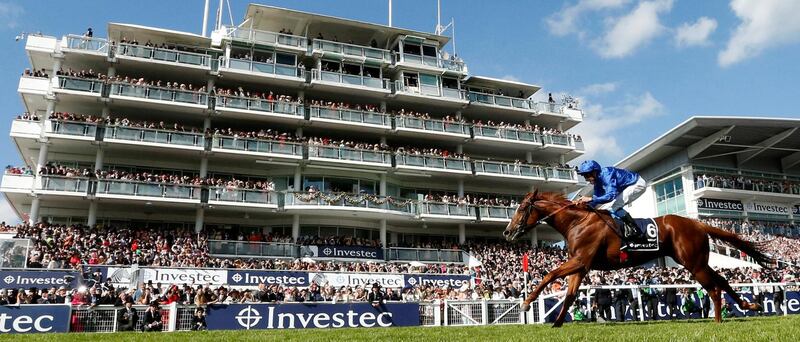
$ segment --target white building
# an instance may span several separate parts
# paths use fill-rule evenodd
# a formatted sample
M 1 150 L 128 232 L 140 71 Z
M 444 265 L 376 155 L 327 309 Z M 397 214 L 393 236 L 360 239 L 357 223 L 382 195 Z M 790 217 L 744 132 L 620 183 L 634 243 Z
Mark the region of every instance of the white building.
M 43 219 L 53 222 L 93 224 L 149 224 L 214 229 L 254 230 L 292 235 L 348 235 L 381 240 L 385 246 L 444 238 L 457 243 L 472 238 L 497 238 L 515 210 L 514 206 L 481 206 L 425 201 L 426 193 L 519 200 L 531 187 L 566 193 L 577 189 L 578 178 L 572 169 L 559 167 L 583 153 L 584 144 L 566 131 L 582 121 L 582 111 L 571 106 L 529 100 L 540 86 L 469 75 L 466 63 L 443 52 L 450 38 L 428 33 L 260 5 L 250 4 L 240 26 L 217 29 L 209 37 L 138 25 L 109 23 L 106 38 L 29 36 L 25 47 L 33 70 L 46 70 L 48 78 L 22 76 L 18 90 L 27 112 L 37 114 L 40 120 L 14 120 L 10 135 L 26 167 L 36 171 L 49 163 L 93 170 L 117 170 L 273 182 L 273 191 L 46 175 L 4 174 L 1 188 L 16 211 L 33 222 Z M 325 137 L 392 146 L 391 152 L 203 133 L 218 128 L 246 131 L 272 130 L 304 137 Z M 54 111 L 196 127 L 196 132 L 48 119 Z M 70 70 L 163 81 L 161 86 L 56 75 L 57 70 Z M 475 120 L 536 125 L 564 132 L 552 134 L 471 124 Z M 397 147 L 436 148 L 469 157 L 463 158 L 395 153 Z M 219 89 L 290 96 L 293 102 L 220 94 Z M 375 106 L 378 112 L 313 105 L 315 100 Z M 430 113 L 430 118 L 391 115 L 401 110 Z M 561 240 L 553 231 L 538 233 L 533 239 Z M 201 91 L 165 87 L 166 82 L 190 86 Z

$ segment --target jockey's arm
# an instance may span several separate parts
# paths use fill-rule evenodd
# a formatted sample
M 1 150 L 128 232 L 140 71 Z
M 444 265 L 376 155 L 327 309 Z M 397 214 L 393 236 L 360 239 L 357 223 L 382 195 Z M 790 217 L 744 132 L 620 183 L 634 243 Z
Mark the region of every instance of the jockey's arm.
M 604 193 L 598 197 L 595 191 L 595 195 L 592 198 L 592 200 L 588 202 L 589 205 L 594 207 L 599 205 L 613 201 L 618 196 L 619 192 L 616 186 L 612 184 L 608 183 L 603 184 Z

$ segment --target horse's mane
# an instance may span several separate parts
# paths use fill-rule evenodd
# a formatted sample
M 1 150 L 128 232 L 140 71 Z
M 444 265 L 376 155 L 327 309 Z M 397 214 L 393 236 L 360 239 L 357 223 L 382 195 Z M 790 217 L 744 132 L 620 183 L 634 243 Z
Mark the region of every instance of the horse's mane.
M 541 199 L 550 201 L 558 203 L 566 204 L 570 202 L 563 194 L 555 192 L 540 192 L 536 194 L 536 199 Z

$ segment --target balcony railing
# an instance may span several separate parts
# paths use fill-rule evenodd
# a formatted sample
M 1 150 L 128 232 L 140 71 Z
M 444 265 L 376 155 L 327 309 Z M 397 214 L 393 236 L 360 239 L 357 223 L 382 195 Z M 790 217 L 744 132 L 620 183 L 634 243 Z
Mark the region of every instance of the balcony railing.
M 292 156 L 302 157 L 302 144 L 293 142 L 242 138 L 238 138 L 227 136 L 215 136 L 214 139 L 213 147 L 225 150 L 233 150 L 249 152 L 274 154 Z
M 521 130 L 506 128 L 494 127 L 477 125 L 473 125 L 473 130 L 475 137 L 480 137 L 510 140 L 533 143 L 538 144 L 542 144 L 542 135 L 531 131 Z
M 208 100 L 208 94 L 195 91 L 161 87 L 146 85 L 136 85 L 125 83 L 113 83 L 111 90 L 111 95 L 149 99 L 153 100 L 174 102 L 201 105 L 206 105 Z
M 207 67 L 210 67 L 211 61 L 213 57 L 207 54 L 182 51 L 135 45 L 120 43 L 116 49 L 116 54 L 126 56 L 148 59 L 185 64 Z
M 562 104 L 558 104 L 553 102 L 537 102 L 535 107 L 538 113 L 547 113 L 562 114 L 564 106 Z
M 561 168 L 549 167 L 544 169 L 548 180 L 560 180 L 573 181 L 577 181 L 577 176 L 574 170 L 569 168 Z
M 155 129 L 121 126 L 106 126 L 104 139 L 113 139 L 142 142 L 185 146 L 200 147 L 204 146 L 204 135 L 199 133 L 181 132 Z
M 94 138 L 96 134 L 97 126 L 96 124 L 92 123 L 69 121 L 53 120 L 49 120 L 51 129 L 49 133 L 56 134 L 77 136 Z
M 431 119 L 423 119 L 410 116 L 396 116 L 395 118 L 396 128 L 402 128 L 415 129 L 434 132 L 440 132 L 464 135 L 469 136 L 470 134 L 469 129 L 469 125 L 461 122 L 446 121 Z
M 545 174 L 540 166 L 524 164 L 519 164 L 503 162 L 478 160 L 474 161 L 475 173 L 483 173 L 501 175 L 517 176 L 539 178 L 545 179 Z
M 426 85 L 421 84 L 417 86 L 406 86 L 402 80 L 395 80 L 394 83 L 395 91 L 398 92 L 429 96 L 441 97 L 442 95 L 441 90 L 438 86 Z
M 89 178 L 73 177 L 67 177 L 51 175 L 45 175 L 41 177 L 41 182 L 37 187 L 39 190 L 65 192 L 76 192 L 85 194 L 91 181 Z
M 318 39 L 313 39 L 313 48 L 315 51 L 319 50 L 325 52 L 335 53 L 347 56 L 368 58 L 371 59 L 380 60 L 386 63 L 391 63 L 391 55 L 390 51 L 381 49 L 330 41 Z
M 513 108 L 524 110 L 533 110 L 536 108 L 536 104 L 532 101 L 525 99 L 506 96 L 489 94 L 470 91 L 467 93 L 467 97 L 470 101 L 485 104 Z
M 471 172 L 471 164 L 467 159 L 453 158 L 449 158 L 434 156 L 422 155 L 406 154 L 398 153 L 396 157 L 397 166 L 406 166 L 436 169 L 460 171 L 466 171 Z
M 383 151 L 356 149 L 344 147 L 326 146 L 309 144 L 309 158 L 321 158 L 328 159 L 352 161 L 384 164 L 387 166 L 391 166 L 391 153 Z
M 285 197 L 284 206 L 314 206 L 331 207 L 354 208 L 360 208 L 392 211 L 397 213 L 412 214 L 416 214 L 416 204 L 410 200 L 381 196 L 365 194 L 339 193 L 300 192 L 286 192 Z
M 276 75 L 300 78 L 305 78 L 305 69 L 299 68 L 297 66 L 272 63 L 259 62 L 248 60 L 231 58 L 227 60 L 227 67 L 231 69 L 249 71 L 257 73 Z
M 81 50 L 99 52 L 107 55 L 109 45 L 107 40 L 103 38 L 87 37 L 75 35 L 66 35 L 67 44 L 66 48 L 76 50 Z
M 307 40 L 305 37 L 267 31 L 244 28 L 229 28 L 228 36 L 233 39 L 246 41 L 263 44 L 274 45 L 279 45 L 288 47 L 307 48 Z
M 276 193 L 265 190 L 246 189 L 219 187 L 214 187 L 209 189 L 210 193 L 209 201 L 251 204 L 274 205 L 278 205 L 278 197 Z
M 502 220 L 510 220 L 516 214 L 517 207 L 495 206 L 479 206 L 478 209 L 481 220 L 491 219 Z
M 433 215 L 455 217 L 468 218 L 475 219 L 476 217 L 475 207 L 467 204 L 448 203 L 432 202 L 421 202 L 421 215 Z
M 460 250 L 445 250 L 429 249 L 407 248 L 391 247 L 389 250 L 389 260 L 408 261 L 433 262 L 450 263 L 459 263 L 463 262 L 463 252 Z
M 217 96 L 216 107 L 247 110 L 262 112 L 274 113 L 299 116 L 303 116 L 303 106 L 297 103 L 282 101 L 270 101 L 265 99 L 228 96 Z
M 543 134 L 543 141 L 545 145 L 553 145 L 569 147 L 575 147 L 573 140 L 569 135 L 561 134 Z
M 424 56 L 406 53 L 403 53 L 403 62 L 428 66 L 452 71 L 461 72 L 466 72 L 465 64 L 461 61 L 457 61 L 430 56 Z
M 350 109 L 336 108 L 332 108 L 320 106 L 311 106 L 310 111 L 310 116 L 313 118 L 327 119 L 339 121 L 350 122 L 383 126 L 387 127 L 391 127 L 391 117 L 387 114 L 369 111 L 363 111 Z
M 261 242 L 241 241 L 219 240 L 208 240 L 208 244 L 209 255 L 239 256 L 248 257 L 261 257 L 284 258 L 297 258 L 299 255 L 299 246 L 295 244 L 291 243 Z
M 97 194 L 112 195 L 122 195 L 140 197 L 148 197 L 178 199 L 182 199 L 199 200 L 201 191 L 200 187 L 192 185 L 164 183 L 152 183 L 122 180 L 98 180 Z
M 376 89 L 384 90 L 388 90 L 390 82 L 388 79 L 384 79 L 372 77 L 331 72 L 314 69 L 312 72 L 312 79 L 328 82 L 359 86 Z
M 97 79 L 88 79 L 65 76 L 58 76 L 59 88 L 66 90 L 79 91 L 94 93 L 101 93 L 104 83 L 104 82 Z

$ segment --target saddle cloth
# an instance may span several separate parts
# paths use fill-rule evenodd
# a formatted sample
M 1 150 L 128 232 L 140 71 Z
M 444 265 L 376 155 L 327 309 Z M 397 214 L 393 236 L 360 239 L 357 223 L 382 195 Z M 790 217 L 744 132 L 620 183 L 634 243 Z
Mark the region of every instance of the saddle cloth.
M 628 251 L 657 251 L 659 248 L 658 227 L 654 219 L 650 218 L 635 218 L 636 226 L 637 229 L 642 232 L 646 239 L 646 241 L 640 242 L 628 242 Z M 620 220 L 615 220 L 618 227 L 623 227 L 624 223 Z

